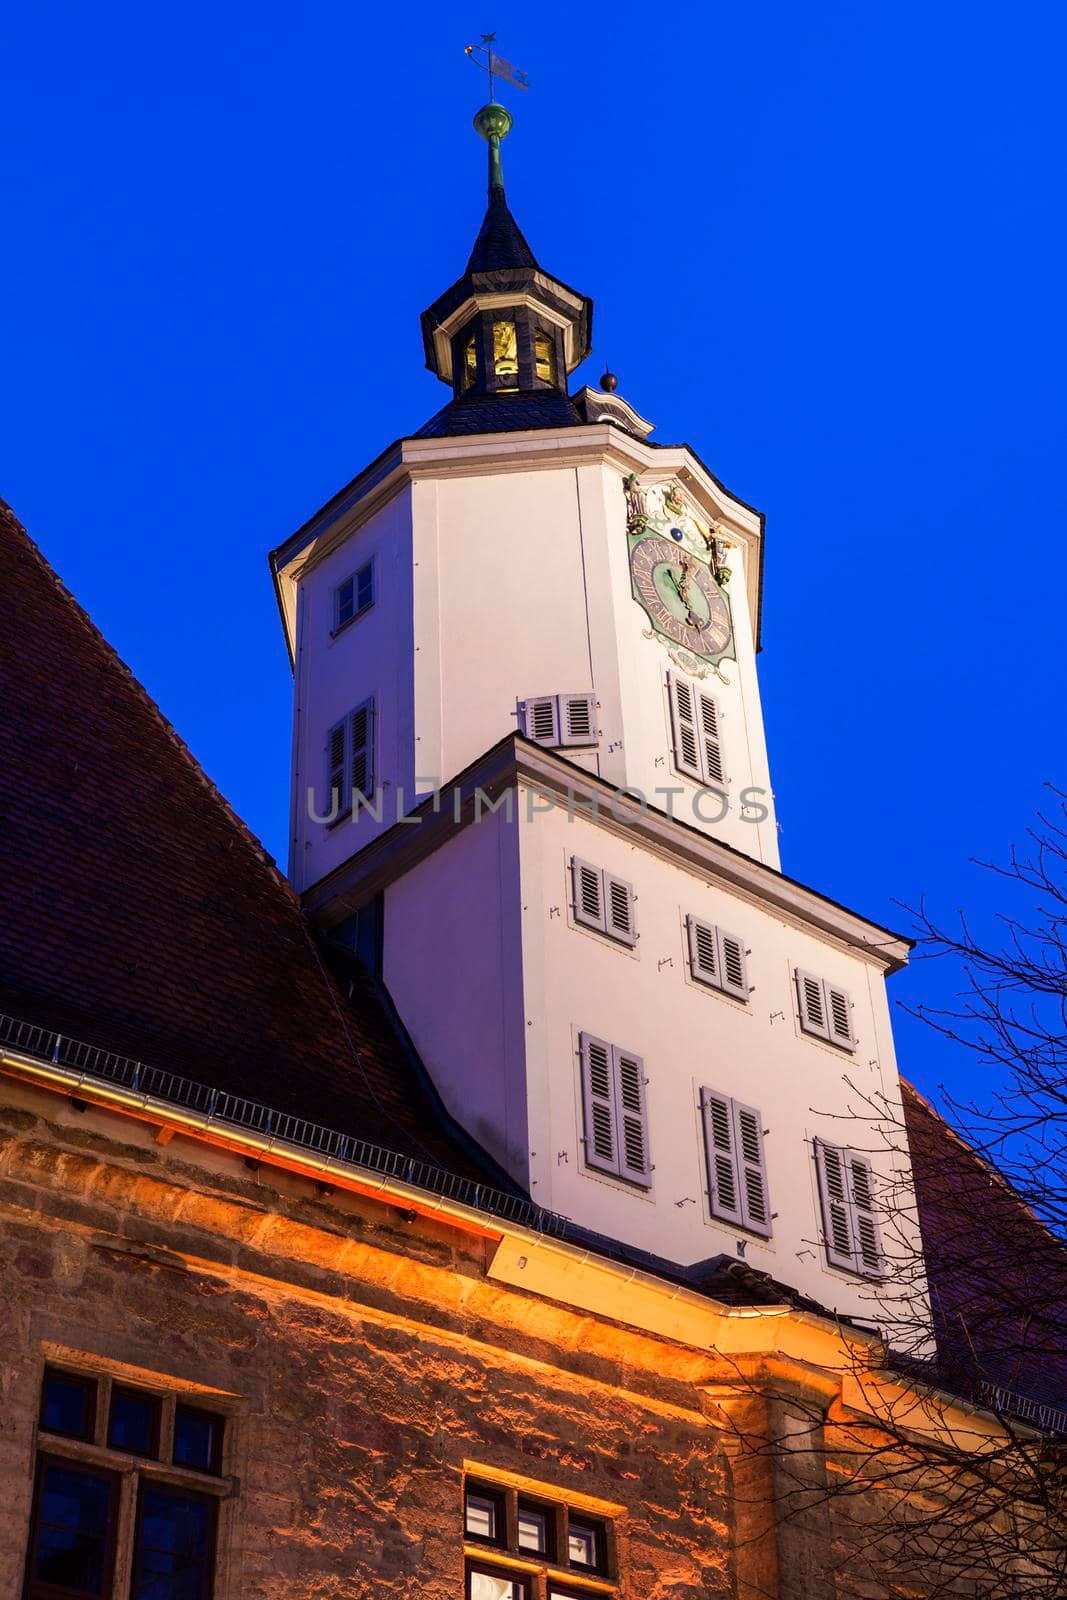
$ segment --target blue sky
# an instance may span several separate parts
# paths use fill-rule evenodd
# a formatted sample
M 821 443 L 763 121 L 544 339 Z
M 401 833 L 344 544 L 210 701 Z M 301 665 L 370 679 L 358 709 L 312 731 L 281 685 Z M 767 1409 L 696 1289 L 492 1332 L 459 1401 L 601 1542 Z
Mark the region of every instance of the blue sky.
M 190 4 L 174 12 L 42 2 L 0 22 L 5 84 L 0 155 L 5 231 L 0 280 L 4 319 L 0 491 L 253 829 L 284 857 L 291 686 L 265 554 L 391 440 L 418 426 L 447 396 L 422 365 L 417 315 L 461 269 L 484 207 L 484 147 L 469 127 L 485 86 L 461 49 L 486 28 L 532 78 L 504 152 L 509 201 L 542 262 L 595 299 L 594 355 L 576 381 L 594 381 L 606 360 L 661 441 L 689 440 L 719 477 L 768 516 L 762 684 L 786 871 L 875 918 L 906 925 L 895 899 L 989 922 L 1005 893 L 967 863 L 1021 838 L 1049 778 L 1064 783 L 1065 365 L 1062 77 L 1067 21 L 1063 7 L 917 3 L 642 7 L 383 7 Z M 969 1085 L 972 1065 L 905 1017 L 897 1021 L 900 1065 L 922 1087 Z M 922 965 L 893 980 L 896 999 L 936 998 L 952 989 L 949 973 Z

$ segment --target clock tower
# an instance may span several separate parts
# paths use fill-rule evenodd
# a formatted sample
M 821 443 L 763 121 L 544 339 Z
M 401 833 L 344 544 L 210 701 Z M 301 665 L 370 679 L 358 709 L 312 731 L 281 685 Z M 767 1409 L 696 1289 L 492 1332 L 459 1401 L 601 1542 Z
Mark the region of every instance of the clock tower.
M 426 363 L 452 393 L 438 414 L 384 451 L 271 557 L 295 678 L 290 876 L 317 924 L 376 971 L 447 1109 L 536 1203 L 647 1257 L 687 1269 L 725 1252 L 836 1308 L 860 1311 L 880 1296 L 892 1256 L 878 1197 L 911 1191 L 906 1153 L 846 1137 L 851 1099 L 900 1105 L 884 978 L 906 960 L 907 942 L 782 875 L 757 676 L 764 517 L 725 487 L 690 445 L 652 442 L 653 427 L 605 375 L 599 388 L 568 385 L 591 348 L 592 302 L 540 264 L 507 205 L 500 156 L 512 117 L 492 102 L 474 118 L 489 153 L 488 205 L 463 274 L 421 316 Z

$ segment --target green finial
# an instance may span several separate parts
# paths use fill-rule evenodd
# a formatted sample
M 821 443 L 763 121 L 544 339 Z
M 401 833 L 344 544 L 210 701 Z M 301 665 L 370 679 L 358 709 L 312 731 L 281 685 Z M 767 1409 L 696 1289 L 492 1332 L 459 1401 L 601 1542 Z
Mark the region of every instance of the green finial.
M 505 107 L 495 102 L 490 102 L 481 108 L 474 118 L 473 125 L 489 146 L 489 185 L 490 195 L 494 188 L 503 189 L 503 183 L 500 144 L 512 127 L 512 117 Z

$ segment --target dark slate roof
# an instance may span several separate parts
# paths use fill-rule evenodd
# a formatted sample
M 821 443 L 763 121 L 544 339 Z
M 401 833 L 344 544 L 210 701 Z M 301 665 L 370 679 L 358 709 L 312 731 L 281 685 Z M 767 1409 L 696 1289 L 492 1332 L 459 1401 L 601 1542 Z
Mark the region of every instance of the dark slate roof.
M 417 438 L 467 435 L 583 425 L 583 420 L 569 397 L 554 389 L 509 394 L 471 394 L 454 398 L 411 436 Z
M 347 973 L 343 988 L 327 971 L 294 891 L 213 785 L 163 715 L 67 591 L 9 509 L 0 500 L 0 560 L 5 574 L 0 659 L 4 699 L 0 730 L 0 879 L 4 887 L 0 934 L 0 1011 L 172 1071 L 465 1174 L 487 1172 L 469 1156 L 466 1138 L 449 1126 L 367 979 Z
M 508 207 L 503 188 L 493 186 L 489 192 L 489 204 L 465 271 L 465 275 L 514 268 L 537 268 L 537 263 L 532 251 Z

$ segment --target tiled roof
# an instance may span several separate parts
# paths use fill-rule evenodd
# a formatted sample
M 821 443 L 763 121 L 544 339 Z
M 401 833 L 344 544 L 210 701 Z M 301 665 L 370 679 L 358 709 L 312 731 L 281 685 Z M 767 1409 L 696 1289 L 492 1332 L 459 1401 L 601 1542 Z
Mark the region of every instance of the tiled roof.
M 556 389 L 510 394 L 472 394 L 454 398 L 416 432 L 413 437 L 441 437 L 582 425 L 582 418 L 568 397 Z
M 531 249 L 507 206 L 504 189 L 492 186 L 489 193 L 489 204 L 466 268 L 466 275 L 515 268 L 537 268 L 537 263 Z
M 216 790 L 165 718 L 51 570 L 10 510 L 0 500 L 0 544 L 6 613 L 0 627 L 0 680 L 4 685 L 0 737 L 0 1009 L 226 1090 L 245 1095 L 399 1151 L 431 1158 L 464 1175 L 474 1169 L 461 1144 L 452 1138 L 367 981 L 355 976 L 351 1001 L 327 973 L 295 895 L 263 849 Z
M 1040 1402 L 1067 1407 L 1067 1246 L 1043 1224 L 998 1171 L 971 1148 L 912 1086 L 902 1080 L 903 1103 L 939 1358 L 951 1377 L 965 1385 L 999 1387 Z

